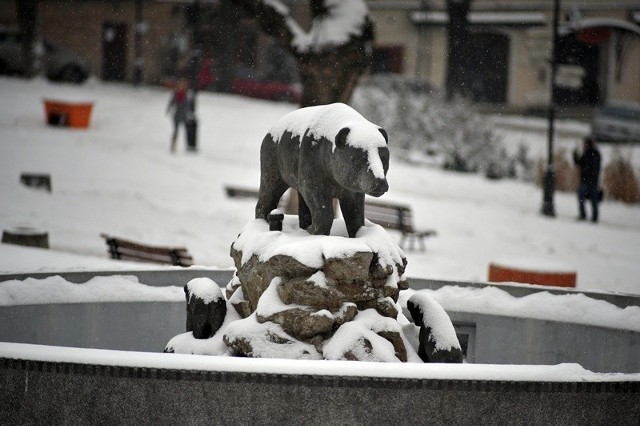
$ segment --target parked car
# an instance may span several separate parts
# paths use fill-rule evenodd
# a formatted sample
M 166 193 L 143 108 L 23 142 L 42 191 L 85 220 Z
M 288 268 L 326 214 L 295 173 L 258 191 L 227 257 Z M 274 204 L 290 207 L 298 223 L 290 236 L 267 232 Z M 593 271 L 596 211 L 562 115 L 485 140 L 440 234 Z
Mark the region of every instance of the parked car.
M 623 142 L 640 142 L 640 104 L 616 102 L 612 102 L 597 110 L 592 123 L 592 136 L 598 141 Z
M 89 77 L 90 69 L 87 59 L 76 53 L 56 46 L 43 39 L 35 42 L 34 51 L 40 68 L 50 80 L 77 83 L 82 83 Z M 21 75 L 26 71 L 22 52 L 20 31 L 13 29 L 0 27 L 0 74 L 9 75 L 14 74 Z
M 292 84 L 276 81 L 265 81 L 254 79 L 244 79 L 236 78 L 232 84 L 232 92 L 241 95 L 255 98 L 279 101 L 285 101 L 300 104 L 302 97 L 301 89 L 299 84 Z

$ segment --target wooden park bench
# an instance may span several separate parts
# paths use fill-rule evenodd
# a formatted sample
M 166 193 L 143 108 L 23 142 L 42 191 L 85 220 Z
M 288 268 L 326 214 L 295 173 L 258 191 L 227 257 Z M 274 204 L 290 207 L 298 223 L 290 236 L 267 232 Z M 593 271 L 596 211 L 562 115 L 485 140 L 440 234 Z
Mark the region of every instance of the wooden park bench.
M 398 230 L 403 234 L 399 245 L 402 249 L 408 242 L 408 249 L 412 250 L 417 239 L 423 252 L 426 248 L 424 242 L 424 238 L 437 235 L 436 231 L 431 229 L 423 230 L 414 229 L 411 208 L 405 205 L 386 202 L 366 200 L 365 205 L 365 217 L 370 221 L 387 229 Z
M 100 237 L 104 238 L 108 247 L 108 252 L 112 259 L 146 262 L 165 264 L 187 267 L 193 265 L 193 258 L 184 247 L 166 247 L 152 246 L 118 238 L 103 233 Z
M 230 186 L 226 186 L 225 189 L 226 195 L 231 198 L 258 198 L 258 189 Z
M 426 250 L 424 239 L 438 234 L 435 230 L 416 230 L 413 225 L 412 212 L 409 206 L 367 199 L 365 202 L 365 215 L 370 221 L 387 229 L 397 230 L 401 232 L 402 236 L 399 245 L 402 249 L 407 243 L 409 251 L 413 249 L 417 240 L 422 251 Z M 259 190 L 255 189 L 226 186 L 225 189 L 228 197 L 257 198 Z M 286 213 L 293 213 L 297 211 L 297 203 L 293 207 L 286 205 L 289 201 L 285 201 L 285 205 L 282 207 Z
M 225 191 L 226 195 L 230 198 L 253 198 L 257 199 L 259 194 L 259 190 L 254 188 L 239 187 L 231 186 L 225 186 Z M 278 208 L 282 210 L 287 214 L 297 214 L 297 198 L 295 198 L 295 202 L 291 203 L 291 198 L 288 191 L 281 199 Z

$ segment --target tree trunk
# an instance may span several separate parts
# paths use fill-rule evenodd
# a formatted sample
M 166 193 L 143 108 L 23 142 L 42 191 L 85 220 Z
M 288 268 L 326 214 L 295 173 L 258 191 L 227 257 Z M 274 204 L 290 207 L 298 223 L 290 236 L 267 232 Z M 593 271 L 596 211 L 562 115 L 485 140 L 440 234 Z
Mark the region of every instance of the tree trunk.
M 343 44 L 324 48 L 320 50 L 312 49 L 305 52 L 299 52 L 292 44 L 294 37 L 291 27 L 287 25 L 287 19 L 291 19 L 259 0 L 232 0 L 238 5 L 250 16 L 256 19 L 263 32 L 272 37 L 295 56 L 302 87 L 302 98 L 301 107 L 311 106 L 339 102 L 347 103 L 350 99 L 359 78 L 367 69 L 371 62 L 371 50 L 369 45 L 373 38 L 374 30 L 372 21 L 367 18 L 364 23 L 360 33 L 351 37 L 349 41 Z M 324 0 L 310 0 L 309 8 L 312 19 L 321 18 L 327 11 Z
M 34 47 L 36 41 L 37 27 L 37 16 L 38 0 L 21 0 L 17 2 L 17 15 L 21 37 L 21 42 L 22 56 L 24 63 L 24 75 L 27 77 L 33 77 L 37 71 Z
M 216 48 L 218 55 L 216 65 L 216 91 L 220 92 L 231 93 L 233 80 L 235 76 L 236 64 L 236 53 L 238 33 L 239 16 L 239 12 L 233 4 L 231 0 L 222 0 L 218 9 L 219 13 L 216 20 L 217 25 L 216 36 Z
M 297 58 L 298 69 L 303 90 L 301 107 L 313 106 L 338 102 L 348 103 L 360 76 L 367 69 L 368 57 L 359 46 L 345 45 L 326 52 L 305 54 Z
M 448 101 L 458 95 L 465 97 L 468 93 L 466 74 L 468 66 L 467 60 L 468 56 L 469 33 L 467 15 L 470 8 L 471 0 L 448 0 L 449 23 L 448 30 L 448 59 L 446 89 L 446 94 Z

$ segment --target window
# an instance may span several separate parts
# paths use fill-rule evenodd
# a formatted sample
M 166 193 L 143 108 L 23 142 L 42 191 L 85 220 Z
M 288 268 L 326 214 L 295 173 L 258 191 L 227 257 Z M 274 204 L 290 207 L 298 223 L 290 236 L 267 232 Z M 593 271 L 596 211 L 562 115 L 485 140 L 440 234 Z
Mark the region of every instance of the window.
M 470 324 L 462 323 L 459 324 L 454 322 L 454 328 L 456 332 L 462 350 L 464 362 L 467 363 L 475 363 L 475 340 L 476 328 L 474 324 Z
M 373 55 L 372 74 L 401 73 L 403 66 L 403 47 L 399 45 L 395 45 L 391 46 L 378 46 L 373 49 Z

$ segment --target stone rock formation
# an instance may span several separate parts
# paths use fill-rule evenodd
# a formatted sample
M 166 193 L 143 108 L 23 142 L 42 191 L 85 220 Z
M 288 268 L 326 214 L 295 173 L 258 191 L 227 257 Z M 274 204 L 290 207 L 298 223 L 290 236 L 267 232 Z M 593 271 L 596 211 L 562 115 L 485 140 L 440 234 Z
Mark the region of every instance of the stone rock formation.
M 463 360 L 463 354 L 453 326 L 449 317 L 441 306 L 430 296 L 426 294 L 414 294 L 407 302 L 407 307 L 416 325 L 420 327 L 418 355 L 425 362 L 454 363 L 461 363 Z
M 224 321 L 226 314 L 226 301 L 218 285 L 210 279 L 206 278 L 197 278 L 190 281 L 184 286 L 184 290 L 187 304 L 187 311 L 186 330 L 191 331 L 196 339 L 206 339 L 214 335 L 220 328 Z
M 257 218 L 246 230 L 251 238 L 241 234 L 231 248 L 231 255 L 236 266 L 236 273 L 226 290 L 227 297 L 240 316 L 260 324 L 272 323 L 279 325 L 278 334 L 272 330 L 259 341 L 288 345 L 293 341 L 311 344 L 323 358 L 323 349 L 339 328 L 355 319 L 367 312 L 368 323 L 384 322 L 389 318 L 395 325 L 399 313 L 396 305 L 400 290 L 409 288 L 404 276 L 406 259 L 384 230 L 377 225 L 369 224 L 361 239 L 348 240 L 342 236 L 315 237 L 314 249 L 320 253 L 313 257 L 303 243 L 298 254 L 286 254 L 286 249 L 267 254 L 254 248 L 287 247 L 298 240 L 305 241 L 312 237 L 307 234 L 301 235 L 291 217 L 287 217 L 288 232 L 268 231 L 266 222 Z M 372 344 L 383 341 L 390 345 L 400 361 L 406 361 L 407 357 L 400 327 L 394 326 L 372 331 L 373 327 L 360 324 L 359 338 L 363 336 L 361 348 L 347 348 L 340 354 L 332 353 L 332 359 L 374 359 Z M 238 356 L 256 356 L 249 337 L 243 337 L 241 332 L 234 331 L 233 336 L 226 336 L 225 341 Z M 377 337 L 369 340 L 363 330 L 373 334 Z M 375 244 L 367 244 L 367 240 L 376 240 Z M 270 241 L 275 235 L 281 241 Z
M 431 296 L 419 292 L 410 297 L 408 306 L 416 325 L 406 318 L 398 301 L 401 290 L 408 289 L 408 283 L 404 276 L 407 261 L 402 252 L 383 228 L 367 221 L 354 238 L 349 238 L 344 220 L 335 219 L 330 236 L 314 236 L 299 228 L 297 216 L 284 216 L 282 230 L 271 230 L 266 220 L 256 219 L 249 222 L 232 245 L 231 254 L 236 266 L 236 273 L 225 289 L 226 300 L 215 283 L 205 279 L 191 281 L 185 288 L 188 304 L 188 328 L 193 330 L 174 337 L 167 345 L 165 352 L 251 357 L 318 360 L 352 360 L 384 362 L 460 362 L 462 355 L 455 331 L 448 316 Z

